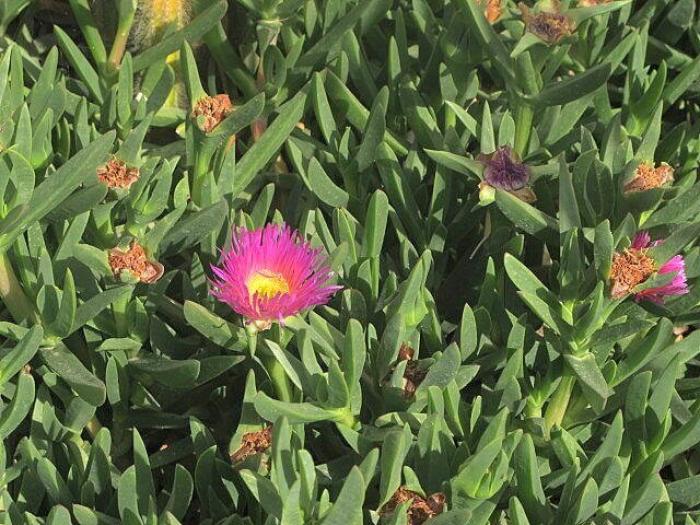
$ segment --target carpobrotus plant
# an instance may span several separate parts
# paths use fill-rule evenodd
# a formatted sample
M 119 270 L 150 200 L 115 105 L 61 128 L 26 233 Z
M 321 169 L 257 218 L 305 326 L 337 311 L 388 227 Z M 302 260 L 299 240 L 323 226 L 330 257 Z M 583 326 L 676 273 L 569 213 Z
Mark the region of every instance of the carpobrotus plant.
M 700 138 L 700 27 L 697 0 L 0 0 L 0 525 L 700 525 Z

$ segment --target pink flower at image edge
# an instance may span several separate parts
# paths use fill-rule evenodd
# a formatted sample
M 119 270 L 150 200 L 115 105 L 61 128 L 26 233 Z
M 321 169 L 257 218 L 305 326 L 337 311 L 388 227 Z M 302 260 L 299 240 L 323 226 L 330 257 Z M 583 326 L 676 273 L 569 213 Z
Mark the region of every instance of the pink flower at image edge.
M 284 318 L 294 315 L 318 305 L 326 304 L 342 286 L 328 284 L 334 274 L 329 266 L 327 257 L 318 249 L 313 248 L 298 232 L 286 225 L 270 224 L 257 230 L 234 229 L 231 248 L 223 251 L 220 266 L 213 266 L 212 295 L 228 305 L 250 323 L 268 324 L 275 321 L 283 322 Z
M 648 300 L 658 304 L 663 304 L 665 300 L 668 296 L 675 296 L 687 294 L 689 292 L 686 275 L 684 258 L 680 255 L 676 255 L 670 259 L 659 268 L 658 274 L 676 273 L 671 281 L 664 285 L 643 290 L 635 294 L 635 301 Z M 652 241 L 649 232 L 642 231 L 638 233 L 633 240 L 631 248 L 639 250 L 656 246 L 664 241 Z

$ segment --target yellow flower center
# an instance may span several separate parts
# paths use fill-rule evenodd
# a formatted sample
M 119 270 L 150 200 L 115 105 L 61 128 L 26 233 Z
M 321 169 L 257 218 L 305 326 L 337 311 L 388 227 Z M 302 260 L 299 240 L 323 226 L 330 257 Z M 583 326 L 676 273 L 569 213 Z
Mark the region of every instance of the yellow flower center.
M 267 270 L 261 270 L 252 274 L 248 279 L 246 284 L 251 298 L 257 294 L 261 298 L 271 298 L 278 295 L 288 294 L 289 290 L 289 286 L 287 282 L 281 274 Z

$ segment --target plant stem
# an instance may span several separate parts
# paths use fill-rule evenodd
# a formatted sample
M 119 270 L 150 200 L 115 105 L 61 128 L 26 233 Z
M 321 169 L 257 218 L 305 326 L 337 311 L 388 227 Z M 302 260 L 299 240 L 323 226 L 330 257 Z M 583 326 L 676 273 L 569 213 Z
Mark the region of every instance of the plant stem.
M 129 35 L 133 24 L 136 4 L 119 4 L 119 20 L 115 37 L 109 55 L 107 62 L 108 71 L 113 74 L 117 72 L 119 68 L 126 49 Z
M 128 327 L 127 308 L 131 298 L 131 294 L 126 294 L 114 302 L 112 306 L 116 329 L 117 337 L 128 337 Z
M 560 426 L 563 420 L 567 410 L 572 390 L 576 379 L 572 376 L 564 376 L 559 384 L 550 401 L 545 414 L 545 422 L 548 430 L 555 426 Z
M 210 169 L 211 160 L 215 150 L 203 144 L 196 154 L 195 163 L 193 170 L 192 189 L 192 201 L 198 206 L 204 208 L 210 203 L 208 198 L 205 202 L 205 197 L 203 194 L 204 184 L 207 174 Z
M 15 274 L 10 261 L 6 253 L 2 252 L 0 255 L 0 298 L 12 316 L 15 322 L 19 323 L 25 320 L 31 320 L 38 323 L 39 319 L 33 305 L 27 297 L 22 287 Z
M 522 158 L 524 157 L 527 152 L 527 147 L 529 143 L 534 114 L 532 106 L 525 102 L 521 102 L 516 108 L 515 113 L 515 129 L 514 148 L 517 154 Z
M 290 402 L 292 401 L 292 390 L 286 373 L 283 367 L 274 356 L 263 356 L 262 359 L 273 385 L 277 396 L 281 401 Z

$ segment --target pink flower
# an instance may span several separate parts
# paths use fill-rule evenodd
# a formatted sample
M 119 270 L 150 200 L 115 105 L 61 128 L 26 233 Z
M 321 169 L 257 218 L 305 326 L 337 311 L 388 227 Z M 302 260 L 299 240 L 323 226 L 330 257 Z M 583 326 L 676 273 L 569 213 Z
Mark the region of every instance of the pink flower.
M 284 318 L 292 316 L 317 305 L 325 304 L 342 287 L 327 284 L 333 274 L 326 257 L 302 238 L 299 233 L 286 225 L 269 224 L 263 228 L 250 231 L 244 228 L 234 230 L 231 249 L 222 253 L 221 267 L 212 267 L 215 277 L 212 281 L 214 296 L 261 329 L 267 328 L 275 321 L 283 322 Z
M 648 300 L 662 305 L 667 296 L 683 295 L 689 292 L 685 270 L 685 263 L 684 258 L 680 255 L 676 255 L 661 266 L 658 271 L 658 274 L 664 274 L 673 273 L 675 274 L 671 281 L 664 285 L 643 290 L 635 294 L 635 300 L 639 301 L 644 300 Z M 633 249 L 640 250 L 659 245 L 662 241 L 652 241 L 648 232 L 643 231 L 638 233 L 633 240 L 631 247 Z

